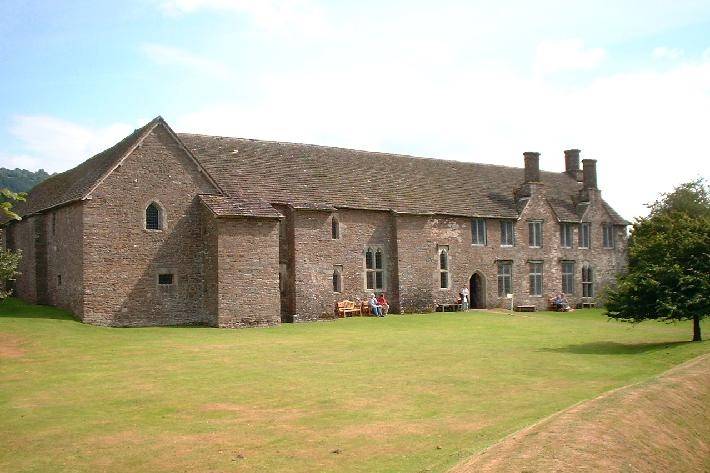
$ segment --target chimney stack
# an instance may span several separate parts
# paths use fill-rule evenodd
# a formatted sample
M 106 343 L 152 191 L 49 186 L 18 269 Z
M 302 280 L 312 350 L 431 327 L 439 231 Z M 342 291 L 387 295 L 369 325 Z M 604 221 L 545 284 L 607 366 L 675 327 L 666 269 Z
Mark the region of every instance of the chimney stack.
M 583 169 L 583 189 L 597 189 L 596 159 L 582 159 Z
M 567 174 L 578 181 L 578 182 L 582 180 L 582 177 L 580 171 L 580 149 L 570 149 L 564 151 L 565 161 L 565 170 Z
M 525 183 L 535 183 L 540 182 L 540 178 L 539 161 L 540 153 L 536 152 L 524 152 L 524 157 L 525 169 L 524 173 L 525 179 Z

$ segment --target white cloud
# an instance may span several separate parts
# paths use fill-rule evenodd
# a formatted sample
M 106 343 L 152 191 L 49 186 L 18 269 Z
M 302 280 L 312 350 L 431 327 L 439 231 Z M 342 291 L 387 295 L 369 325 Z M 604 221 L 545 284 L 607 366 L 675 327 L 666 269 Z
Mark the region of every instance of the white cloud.
M 655 47 L 652 52 L 652 56 L 654 59 L 665 60 L 676 60 L 681 58 L 684 54 L 684 50 L 679 48 L 661 47 Z
M 234 104 L 207 105 L 200 110 L 175 117 L 172 123 L 177 130 L 266 139 L 305 142 L 464 160 L 522 166 L 522 151 L 541 151 L 543 169 L 560 171 L 564 168 L 563 149 L 577 147 L 583 149 L 583 157 L 598 158 L 599 181 L 607 200 L 628 219 L 645 213 L 644 203 L 652 201 L 658 193 L 708 171 L 707 161 L 706 124 L 710 122 L 710 63 L 697 60 L 678 64 L 670 70 L 629 72 L 598 78 L 583 86 L 559 88 L 551 83 L 525 77 L 504 69 L 470 70 L 451 75 L 445 82 L 423 73 L 416 66 L 393 62 L 370 65 L 356 72 L 350 69 L 333 70 L 315 77 L 307 72 L 264 78 L 264 89 L 268 92 L 252 105 Z
M 219 79 L 230 79 L 233 75 L 232 70 L 225 64 L 189 52 L 182 49 L 169 46 L 151 43 L 146 43 L 141 46 L 141 51 L 148 57 L 155 62 L 162 65 L 173 65 L 189 69 L 197 73 L 207 75 Z
M 194 13 L 203 10 L 209 10 L 227 12 L 246 15 L 259 28 L 272 32 L 297 31 L 301 33 L 307 32 L 314 33 L 323 29 L 325 25 L 323 10 L 310 0 L 162 0 L 160 4 L 161 10 L 170 15 L 177 15 Z
M 36 169 L 43 168 L 49 172 L 64 171 L 82 162 L 98 152 L 111 146 L 131 132 L 135 127 L 125 124 L 117 123 L 104 127 L 87 127 L 71 122 L 48 116 L 17 116 L 12 119 L 12 123 L 9 129 L 10 134 L 17 139 L 24 152 L 17 154 L 0 154 L 0 161 L 4 167 L 20 167 L 28 169 Z
M 606 58 L 606 52 L 601 48 L 587 48 L 582 40 L 578 39 L 567 39 L 563 40 L 548 40 L 540 42 L 536 48 L 534 68 L 537 73 L 543 75 L 551 74 L 556 72 L 570 70 L 588 70 L 595 69 Z

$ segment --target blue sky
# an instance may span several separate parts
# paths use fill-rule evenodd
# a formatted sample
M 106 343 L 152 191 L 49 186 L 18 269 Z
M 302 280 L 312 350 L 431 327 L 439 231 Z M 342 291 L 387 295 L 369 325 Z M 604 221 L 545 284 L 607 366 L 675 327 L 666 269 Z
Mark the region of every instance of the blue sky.
M 708 132 L 710 121 L 710 2 L 693 1 L 495 2 L 455 1 L 177 0 L 78 1 L 70 2 L 4 0 L 0 8 L 0 166 L 60 171 L 73 167 L 160 113 L 176 130 L 331 145 L 462 160 L 521 166 L 523 151 L 542 151 L 541 167 L 550 171 L 563 169 L 563 148 L 580 147 L 584 156 L 598 159 L 599 181 L 606 199 L 628 218 L 645 213 L 644 203 L 684 180 L 710 175 Z

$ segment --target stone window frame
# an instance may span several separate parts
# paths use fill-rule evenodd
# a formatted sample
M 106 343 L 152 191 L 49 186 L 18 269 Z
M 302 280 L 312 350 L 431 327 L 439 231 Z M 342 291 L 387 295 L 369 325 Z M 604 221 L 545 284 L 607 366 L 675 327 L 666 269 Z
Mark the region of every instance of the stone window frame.
M 515 235 L 515 220 L 507 219 L 501 219 L 500 222 L 500 230 L 501 240 L 500 247 L 510 248 L 515 247 L 516 240 Z M 507 236 L 510 236 L 510 243 L 504 242 L 504 233 Z M 503 230 L 505 226 L 510 226 L 510 234 L 508 235 L 508 232 Z
M 438 262 L 439 284 L 439 290 L 451 290 L 450 265 L 450 253 L 448 245 L 441 245 L 437 247 Z M 445 286 L 441 284 L 445 282 Z
M 579 230 L 578 249 L 591 249 L 591 222 L 581 222 L 579 226 Z
M 471 226 L 472 246 L 487 246 L 487 223 L 485 218 L 480 217 L 476 217 L 471 219 Z M 482 226 L 482 242 L 479 238 L 481 237 L 480 232 Z
M 529 284 L 529 295 L 532 297 L 542 297 L 544 290 L 544 262 L 540 260 L 528 260 Z M 537 291 L 538 287 L 537 281 L 539 278 L 539 292 Z M 539 272 L 535 271 L 539 266 Z
M 561 260 L 561 287 L 562 293 L 569 295 L 575 295 L 575 288 L 574 279 L 576 262 L 572 260 Z M 569 265 L 572 265 L 570 270 Z M 565 289 L 570 289 L 569 291 Z M 566 268 L 565 266 L 569 266 Z
M 383 292 L 387 290 L 387 273 L 385 261 L 385 251 L 383 245 L 368 245 L 364 248 L 363 255 L 363 287 L 365 291 L 378 291 Z M 367 254 L 372 251 L 372 268 L 367 268 Z M 368 287 L 368 274 L 373 274 L 372 279 L 373 283 L 371 288 Z M 377 253 L 380 253 L 381 268 L 377 268 Z M 381 274 L 381 287 L 377 287 L 377 274 Z
M 573 248 L 573 224 L 568 222 L 560 222 L 560 247 L 563 248 L 569 249 Z
M 543 227 L 544 221 L 540 219 L 534 219 L 532 220 L 528 220 L 528 243 L 530 248 L 543 248 Z M 537 234 L 532 230 L 537 226 L 539 226 L 539 234 L 537 240 L 533 237 Z M 533 244 L 537 242 L 539 244 Z
M 162 289 L 176 288 L 178 284 L 178 274 L 176 270 L 172 268 L 160 268 L 156 271 L 155 282 L 157 288 Z M 172 275 L 172 284 L 161 284 L 160 279 L 161 275 Z
M 160 201 L 156 199 L 153 199 L 145 203 L 143 207 L 142 217 L 142 227 L 144 231 L 149 232 L 163 232 L 167 227 L 167 213 L 165 208 Z M 158 210 L 158 216 L 159 224 L 157 229 L 148 228 L 147 223 L 147 209 L 153 204 Z
M 612 249 L 615 247 L 614 234 L 614 228 L 613 224 L 609 223 L 602 223 L 601 228 L 602 226 L 602 243 L 603 241 L 602 247 L 605 249 Z
M 513 287 L 513 260 L 497 260 L 497 272 L 498 294 L 499 297 L 506 297 L 507 295 L 512 293 Z M 501 270 L 505 267 L 509 268 L 507 273 Z
M 337 240 L 341 239 L 341 228 L 340 221 L 337 215 L 332 215 L 331 218 L 331 239 L 333 240 Z
M 333 266 L 332 284 L 333 282 L 333 293 L 343 293 L 343 264 L 337 265 L 337 264 Z
M 591 264 L 586 261 L 582 266 L 582 298 L 593 298 L 595 293 L 594 286 L 594 270 Z

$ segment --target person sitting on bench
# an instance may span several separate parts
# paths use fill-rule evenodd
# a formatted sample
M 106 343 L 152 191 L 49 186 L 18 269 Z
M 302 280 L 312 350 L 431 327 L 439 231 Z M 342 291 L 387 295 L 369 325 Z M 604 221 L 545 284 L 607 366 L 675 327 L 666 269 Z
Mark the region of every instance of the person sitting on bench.
M 382 310 L 382 306 L 379 305 L 375 296 L 374 293 L 370 295 L 369 302 L 370 308 L 372 315 L 379 317 L 384 317 Z
M 389 306 L 388 302 L 385 296 L 385 294 L 383 291 L 377 299 L 377 304 L 381 306 L 381 308 L 383 315 L 387 315 L 388 314 Z
M 564 295 L 565 294 L 560 293 L 555 297 L 554 302 L 557 311 L 569 311 L 570 306 Z

